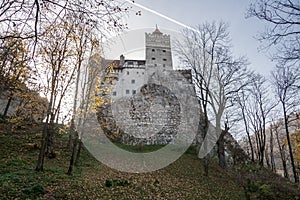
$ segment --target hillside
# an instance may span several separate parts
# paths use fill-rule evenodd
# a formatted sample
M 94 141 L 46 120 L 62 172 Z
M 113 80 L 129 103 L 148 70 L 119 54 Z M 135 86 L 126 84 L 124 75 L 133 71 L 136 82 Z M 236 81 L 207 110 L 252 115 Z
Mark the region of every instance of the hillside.
M 45 159 L 45 172 L 39 173 L 34 171 L 37 158 L 42 126 L 38 124 L 14 127 L 10 124 L 0 124 L 0 199 L 295 199 L 300 197 L 300 192 L 299 187 L 275 174 L 265 169 L 260 169 L 256 164 L 240 165 L 224 170 L 218 167 L 216 161 L 210 160 L 210 173 L 208 177 L 204 175 L 203 165 L 202 161 L 197 158 L 195 148 L 191 148 L 177 161 L 165 168 L 151 173 L 139 174 L 132 174 L 116 171 L 105 166 L 96 160 L 84 149 L 79 164 L 75 169 L 74 175 L 70 176 L 66 175 L 70 154 L 65 147 L 67 136 L 63 134 L 56 135 L 56 143 L 57 157 L 54 159 Z M 134 150 L 137 147 L 130 147 Z
M 286 132 L 283 119 L 278 120 L 273 122 L 272 126 L 268 126 L 266 130 L 266 139 L 265 154 L 265 158 L 264 163 L 265 167 L 272 168 L 273 166 L 273 170 L 280 175 L 284 177 L 284 169 L 282 159 L 286 160 L 287 171 L 291 181 L 295 181 L 294 180 L 291 163 L 290 164 L 290 159 L 287 141 Z M 300 168 L 300 113 L 294 114 L 296 113 L 290 113 L 289 118 L 290 122 L 288 128 L 289 126 L 289 132 L 291 140 L 292 148 L 294 152 L 294 156 L 296 167 Z M 241 147 L 246 151 L 249 156 L 251 153 L 248 138 L 245 136 L 240 142 Z M 251 137 L 251 140 L 255 150 L 257 153 L 257 141 L 254 133 Z M 274 160 L 272 165 L 272 159 Z M 254 155 L 257 157 L 257 154 Z

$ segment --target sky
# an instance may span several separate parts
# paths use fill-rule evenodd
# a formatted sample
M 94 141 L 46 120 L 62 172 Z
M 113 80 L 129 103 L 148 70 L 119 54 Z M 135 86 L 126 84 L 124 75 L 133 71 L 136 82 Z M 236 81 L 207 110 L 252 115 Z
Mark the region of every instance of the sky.
M 153 32 L 157 24 L 161 31 L 171 35 L 171 37 L 180 37 L 182 29 L 189 27 L 195 27 L 200 24 L 206 22 L 219 21 L 221 20 L 229 24 L 229 33 L 232 39 L 232 49 L 235 56 L 246 56 L 250 63 L 249 67 L 254 70 L 267 76 L 275 65 L 275 63 L 271 62 L 266 51 L 259 51 L 260 43 L 256 38 L 260 32 L 263 32 L 265 25 L 263 22 L 255 18 L 245 18 L 247 8 L 252 1 L 246 0 L 162 0 L 135 0 L 135 3 L 131 5 L 135 11 L 141 11 L 141 16 L 137 16 L 134 12 L 129 13 L 126 19 L 129 29 L 127 33 L 122 34 L 112 40 L 120 40 L 117 51 L 112 47 L 114 54 L 109 56 L 116 59 L 122 52 L 127 57 L 131 59 L 141 58 L 143 52 L 144 42 L 144 32 Z M 135 54 L 126 54 L 126 52 L 135 52 Z M 125 1 L 130 2 L 130 0 L 123 0 Z M 120 42 L 122 47 L 120 49 Z

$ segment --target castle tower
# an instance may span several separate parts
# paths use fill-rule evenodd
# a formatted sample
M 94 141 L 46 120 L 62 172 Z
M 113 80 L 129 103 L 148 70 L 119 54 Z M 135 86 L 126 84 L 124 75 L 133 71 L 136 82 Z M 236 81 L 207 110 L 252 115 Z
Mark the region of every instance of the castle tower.
M 172 61 L 171 44 L 170 39 L 170 35 L 164 34 L 159 30 L 157 26 L 154 32 L 150 33 L 145 33 L 146 58 L 146 70 L 149 71 L 160 69 L 165 70 L 173 70 Z

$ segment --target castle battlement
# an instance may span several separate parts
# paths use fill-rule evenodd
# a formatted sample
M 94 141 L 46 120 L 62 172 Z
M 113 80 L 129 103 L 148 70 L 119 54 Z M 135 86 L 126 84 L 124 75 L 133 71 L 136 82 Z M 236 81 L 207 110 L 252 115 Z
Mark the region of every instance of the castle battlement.
M 149 47 L 154 47 L 167 48 L 171 48 L 170 35 L 166 34 L 164 34 L 159 30 L 157 26 L 156 25 L 156 29 L 151 33 L 145 33 L 145 44 L 146 48 Z
M 145 33 L 145 39 L 146 37 L 145 43 L 146 41 L 146 47 L 158 47 L 158 46 L 160 47 L 169 48 L 171 47 L 170 36 L 171 35 L 162 35 L 150 33 Z

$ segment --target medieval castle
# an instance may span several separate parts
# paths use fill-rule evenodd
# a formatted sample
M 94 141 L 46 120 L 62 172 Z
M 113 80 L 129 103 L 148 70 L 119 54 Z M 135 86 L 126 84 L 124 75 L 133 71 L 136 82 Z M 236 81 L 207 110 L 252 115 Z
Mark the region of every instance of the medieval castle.
M 106 109 L 101 109 L 100 115 L 105 126 L 112 132 L 119 132 L 121 128 L 121 134 L 116 134 L 118 139 L 124 143 L 131 144 L 143 143 L 148 144 L 165 144 L 170 143 L 177 131 L 180 120 L 180 106 L 176 95 L 168 88 L 161 85 L 152 83 L 153 75 L 162 75 L 164 72 L 169 73 L 167 82 L 172 84 L 177 88 L 176 84 L 189 85 L 188 87 L 193 88 L 192 81 L 192 75 L 190 70 L 174 70 L 172 60 L 171 44 L 170 35 L 164 34 L 157 28 L 151 33 L 145 33 L 145 60 L 127 60 L 122 54 L 119 60 L 105 60 L 106 72 L 102 84 L 103 88 L 109 87 L 109 93 L 107 89 L 102 92 L 102 96 L 107 96 L 114 101 L 118 101 L 118 106 L 109 105 Z M 156 110 L 149 111 L 152 105 L 156 105 Z M 124 98 L 129 99 L 130 105 L 125 104 Z M 117 111 L 117 113 L 111 113 L 111 109 Z M 144 98 L 148 95 L 152 98 Z M 129 108 L 128 112 L 123 110 Z M 124 116 L 123 113 L 130 113 Z M 177 93 L 182 93 L 185 91 L 180 91 Z M 159 108 L 162 104 L 164 108 Z M 156 116 L 152 116 L 154 112 Z M 118 124 L 118 129 L 115 125 Z
M 192 119 L 195 114 L 201 115 L 197 110 L 198 100 L 195 101 L 195 89 L 192 80 L 192 74 L 191 70 L 173 70 L 171 44 L 170 35 L 164 34 L 157 28 L 151 33 L 145 33 L 145 60 L 127 60 L 122 54 L 119 60 L 109 60 L 105 59 L 102 64 L 105 68 L 105 72 L 101 84 L 103 89 L 100 95 L 108 100 L 99 110 L 97 114 L 100 123 L 109 138 L 127 145 L 150 144 L 160 144 L 164 145 L 172 143 L 179 133 L 188 140 L 192 140 L 195 145 L 203 142 L 201 125 L 201 119 L 198 118 Z M 225 143 L 226 158 L 233 162 L 245 156 L 237 141 L 228 133 L 224 137 Z M 186 129 L 182 129 L 181 126 L 189 126 L 194 128 Z M 186 99 L 180 99 L 181 93 Z M 181 114 L 184 109 L 187 115 Z M 190 133 L 195 132 L 196 136 Z M 191 99 L 187 96 L 193 96 Z M 159 83 L 167 83 L 165 85 Z

